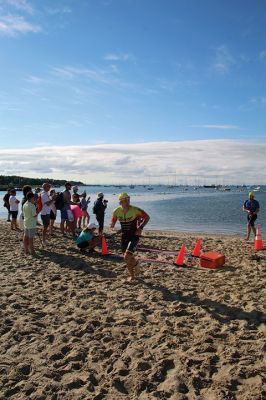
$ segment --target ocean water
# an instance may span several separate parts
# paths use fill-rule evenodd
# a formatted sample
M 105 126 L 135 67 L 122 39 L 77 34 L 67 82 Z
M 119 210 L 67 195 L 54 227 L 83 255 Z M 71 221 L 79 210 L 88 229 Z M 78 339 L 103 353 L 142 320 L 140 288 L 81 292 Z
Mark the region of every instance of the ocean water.
M 92 210 L 93 202 L 96 200 L 98 192 L 103 192 L 108 202 L 108 206 L 106 212 L 105 224 L 109 225 L 113 209 L 119 205 L 117 199 L 119 192 L 126 191 L 131 197 L 131 204 L 138 206 L 146 211 L 151 217 L 148 227 L 149 229 L 188 232 L 200 232 L 226 234 L 244 234 L 246 227 L 246 215 L 242 210 L 243 203 L 248 197 L 248 190 L 240 188 L 232 187 L 230 191 L 224 191 L 204 188 L 180 187 L 169 188 L 165 186 L 153 186 L 153 190 L 147 187 L 139 186 L 132 188 L 124 186 L 120 187 L 110 186 L 91 186 L 79 188 L 79 192 L 86 190 L 87 194 L 91 196 L 91 202 L 88 210 L 91 217 L 91 223 L 95 220 Z M 264 225 L 266 230 L 266 203 L 265 199 L 266 187 L 261 187 L 261 191 L 255 193 L 255 197 L 260 203 L 261 210 L 258 216 L 257 223 L 260 223 L 263 233 Z M 6 219 L 7 214 L 2 201 L 0 202 L 0 219 Z M 22 196 L 22 192 L 18 191 L 16 196 L 21 200 Z M 5 193 L 0 191 L 0 198 L 2 199 Z M 60 211 L 56 220 L 59 221 Z M 64 188 L 59 188 L 58 192 Z

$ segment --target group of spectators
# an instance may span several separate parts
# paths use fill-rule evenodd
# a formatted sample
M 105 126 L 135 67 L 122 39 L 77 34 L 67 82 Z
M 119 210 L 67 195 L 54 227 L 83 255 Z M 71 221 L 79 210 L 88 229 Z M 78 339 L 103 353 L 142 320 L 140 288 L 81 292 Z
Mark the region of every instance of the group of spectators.
M 11 222 L 11 230 L 18 230 L 22 229 L 25 232 L 23 238 L 25 253 L 34 253 L 33 243 L 33 239 L 36 234 L 36 226 L 39 224 L 38 219 L 39 214 L 42 224 L 42 242 L 45 247 L 48 234 L 54 235 L 54 224 L 57 217 L 57 212 L 60 212 L 60 230 L 64 236 L 70 234 L 75 239 L 83 228 L 88 229 L 90 218 L 88 208 L 91 198 L 84 192 L 79 195 L 77 186 L 73 186 L 73 191 L 71 192 L 72 185 L 68 182 L 65 185 L 65 190 L 60 193 L 56 193 L 49 183 L 44 183 L 41 188 L 36 188 L 34 193 L 30 185 L 25 185 L 22 190 L 23 196 L 21 201 L 17 198 L 15 189 L 9 189 L 3 198 L 4 204 L 8 213 L 7 221 Z M 98 222 L 99 226 L 99 234 L 103 233 L 104 223 L 104 216 L 108 201 L 104 199 L 104 193 L 98 193 L 97 199 L 94 203 L 93 211 Z M 20 202 L 21 204 L 21 212 L 19 216 Z
M 25 254 L 35 255 L 34 244 L 34 238 L 36 234 L 37 218 L 40 213 L 42 224 L 42 244 L 45 245 L 48 231 L 52 236 L 57 210 L 60 210 L 61 216 L 60 229 L 64 237 L 68 232 L 72 235 L 76 242 L 78 248 L 83 252 L 87 250 L 94 251 L 94 247 L 101 241 L 104 227 L 104 216 L 108 201 L 104 199 L 104 195 L 101 191 L 97 196 L 97 200 L 94 203 L 93 209 L 98 225 L 94 223 L 89 223 L 90 217 L 88 210 L 88 206 L 90 199 L 86 193 L 79 194 L 77 185 L 73 187 L 73 192 L 71 192 L 71 185 L 68 181 L 65 185 L 65 190 L 59 194 L 54 191 L 49 183 L 44 183 L 41 189 L 37 189 L 34 194 L 30 185 L 23 186 L 23 198 L 21 202 L 21 219 L 23 222 L 23 242 Z M 117 221 L 121 223 L 121 247 L 128 272 L 130 281 L 134 279 L 139 275 L 139 264 L 134 255 L 143 229 L 150 219 L 149 215 L 143 210 L 130 204 L 130 196 L 124 192 L 118 195 L 119 206 L 113 212 L 110 226 L 113 230 Z M 4 197 L 4 204 L 8 211 L 8 221 L 11 221 L 11 229 L 19 229 L 17 221 L 20 200 L 17 199 L 15 189 L 11 189 Z M 95 231 L 98 227 L 98 235 L 95 235 Z

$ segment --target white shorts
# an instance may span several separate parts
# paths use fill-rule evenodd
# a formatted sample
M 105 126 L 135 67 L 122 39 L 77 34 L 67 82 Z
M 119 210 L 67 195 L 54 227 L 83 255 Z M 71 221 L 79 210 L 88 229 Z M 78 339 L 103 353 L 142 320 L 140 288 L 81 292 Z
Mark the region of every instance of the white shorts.
M 29 229 L 25 228 L 24 231 L 24 235 L 29 238 L 34 238 L 34 237 L 36 234 L 36 228 Z
M 74 216 L 72 210 L 67 210 L 68 221 L 71 222 L 75 221 L 74 220 Z

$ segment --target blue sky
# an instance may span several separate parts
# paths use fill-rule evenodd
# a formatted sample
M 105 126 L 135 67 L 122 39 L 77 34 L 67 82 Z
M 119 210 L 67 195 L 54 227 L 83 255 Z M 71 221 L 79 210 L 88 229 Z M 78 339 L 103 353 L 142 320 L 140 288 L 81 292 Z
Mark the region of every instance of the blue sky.
M 89 183 L 105 183 L 123 181 L 139 182 L 142 176 L 151 176 L 154 182 L 169 181 L 169 176 L 177 176 L 192 183 L 197 175 L 211 182 L 217 178 L 228 183 L 265 183 L 266 135 L 266 2 L 262 0 L 200 0 L 52 0 L 33 1 L 27 0 L 0 0 L 0 166 L 3 174 L 80 178 Z M 164 153 L 151 162 L 161 145 Z M 185 168 L 186 161 L 192 157 L 193 162 Z M 209 162 L 214 153 L 217 164 Z

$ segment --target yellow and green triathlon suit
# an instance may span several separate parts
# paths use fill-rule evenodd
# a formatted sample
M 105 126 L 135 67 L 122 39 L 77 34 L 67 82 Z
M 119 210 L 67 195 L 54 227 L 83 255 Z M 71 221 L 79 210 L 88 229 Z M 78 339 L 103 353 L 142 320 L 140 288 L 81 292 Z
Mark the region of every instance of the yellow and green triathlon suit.
M 143 220 L 147 218 L 145 211 L 137 207 L 130 205 L 127 213 L 124 212 L 121 206 L 118 207 L 114 210 L 112 218 L 112 222 L 114 225 L 118 219 L 120 221 L 122 233 L 121 246 L 123 252 L 128 251 L 132 253 L 135 251 L 139 240 L 139 236 L 135 234 L 136 231 Z

